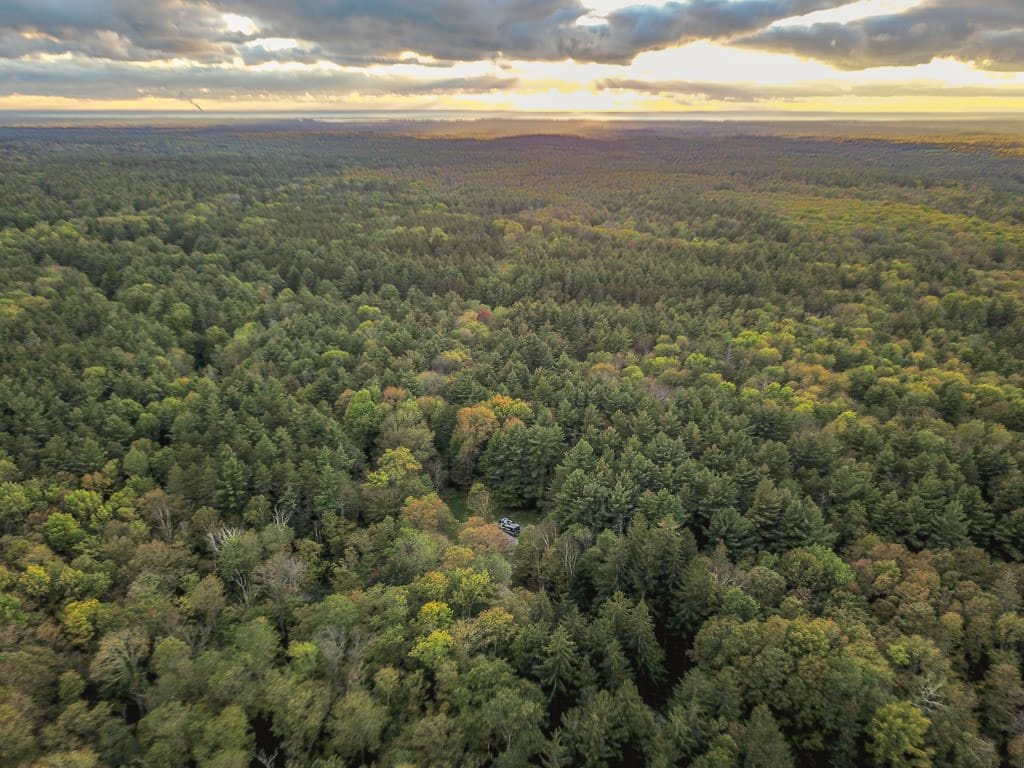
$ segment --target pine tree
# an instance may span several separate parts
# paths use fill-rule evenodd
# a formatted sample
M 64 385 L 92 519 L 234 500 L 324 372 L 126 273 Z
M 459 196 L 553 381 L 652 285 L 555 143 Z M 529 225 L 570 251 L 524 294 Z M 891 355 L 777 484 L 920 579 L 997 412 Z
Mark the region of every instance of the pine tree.
M 875 531 L 888 541 L 907 544 L 917 538 L 917 519 L 907 512 L 907 504 L 898 497 L 895 492 L 891 492 L 880 500 L 871 512 L 872 525 Z
M 825 520 L 821 510 L 811 499 L 805 497 L 801 499 L 793 498 L 786 504 L 779 527 L 777 543 L 783 552 L 798 547 L 816 545 L 830 546 L 835 539 L 835 533 Z
M 245 466 L 229 446 L 224 445 L 219 453 L 218 460 L 215 502 L 221 512 L 228 515 L 239 515 L 245 506 L 246 496 L 246 470 Z
M 561 730 L 556 728 L 550 739 L 546 740 L 540 752 L 539 758 L 542 768 L 565 768 L 572 765 L 570 750 L 564 745 Z
M 710 571 L 706 558 L 693 558 L 687 567 L 680 585 L 673 595 L 670 626 L 675 629 L 682 629 L 684 634 L 693 634 L 699 629 L 704 620 L 714 612 L 720 601 L 720 589 L 718 581 Z
M 994 537 L 995 541 L 1007 556 L 1017 561 L 1024 560 L 1024 507 L 1003 516 L 997 525 Z
M 582 470 L 575 470 L 564 481 L 558 494 L 555 498 L 553 512 L 560 527 L 564 529 L 574 524 L 579 524 L 594 528 L 602 515 L 599 489 L 593 477 Z
M 742 768 L 789 768 L 794 765 L 793 757 L 785 738 L 767 705 L 762 703 L 755 707 L 739 741 L 739 745 L 742 755 Z
M 981 548 L 988 549 L 991 545 L 993 530 L 995 526 L 995 517 L 982 495 L 980 490 L 974 485 L 964 485 L 959 488 L 954 499 L 962 505 L 967 522 L 968 534 L 972 543 Z
M 938 513 L 931 516 L 928 522 L 928 546 L 932 548 L 947 548 L 954 549 L 962 546 L 967 543 L 968 525 L 963 505 L 958 499 L 954 498 L 943 507 Z
M 612 488 L 608 500 L 608 523 L 612 529 L 619 533 L 623 533 L 628 527 L 635 509 L 634 501 L 635 493 L 629 478 L 621 475 Z
M 701 498 L 698 509 L 698 520 L 706 526 L 710 526 L 716 512 L 731 510 L 735 511 L 737 500 L 737 489 L 735 484 L 727 475 L 719 475 L 709 471 L 700 479 L 706 483 L 705 490 Z
M 746 517 L 755 527 L 765 548 L 774 551 L 781 549 L 775 546 L 778 541 L 783 509 L 787 500 L 784 492 L 777 488 L 769 478 L 763 478 L 755 488 L 751 504 Z
M 752 523 L 741 515 L 733 508 L 729 507 L 715 512 L 712 516 L 708 530 L 708 538 L 711 544 L 721 542 L 733 557 L 741 556 L 752 550 L 757 544 L 757 532 Z
M 565 627 L 560 625 L 550 635 L 544 646 L 544 657 L 539 668 L 538 673 L 541 682 L 550 692 L 550 697 L 553 698 L 558 695 L 567 693 L 573 688 L 575 675 L 578 665 L 578 649 L 569 632 Z

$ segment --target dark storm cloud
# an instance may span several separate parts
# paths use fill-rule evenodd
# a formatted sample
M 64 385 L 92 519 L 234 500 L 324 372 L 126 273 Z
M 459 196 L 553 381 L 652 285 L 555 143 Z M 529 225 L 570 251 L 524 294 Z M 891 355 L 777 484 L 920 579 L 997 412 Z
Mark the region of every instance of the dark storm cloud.
M 631 79 L 605 79 L 596 83 L 600 90 L 624 90 L 675 97 L 682 101 L 705 99 L 716 101 L 747 103 L 770 101 L 791 101 L 810 98 L 863 97 L 979 97 L 1024 97 L 1024 87 L 998 87 L 972 86 L 952 87 L 929 83 L 903 83 L 845 84 L 818 82 L 772 85 L 752 83 L 717 83 L 686 81 L 646 81 Z
M 861 69 L 877 66 L 905 66 L 926 63 L 937 57 L 950 57 L 975 63 L 979 68 L 1014 71 L 1024 70 L 1024 0 L 986 0 L 980 3 L 969 0 L 932 0 L 902 13 L 873 17 L 844 24 L 831 23 L 766 29 L 737 42 L 759 49 L 790 53 L 821 60 L 845 69 Z

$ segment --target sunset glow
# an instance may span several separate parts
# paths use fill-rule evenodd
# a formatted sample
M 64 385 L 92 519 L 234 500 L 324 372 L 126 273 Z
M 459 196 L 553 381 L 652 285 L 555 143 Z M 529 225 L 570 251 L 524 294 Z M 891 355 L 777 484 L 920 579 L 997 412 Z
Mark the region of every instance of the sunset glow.
M 336 2 L 329 11 L 310 1 L 278 6 L 266 0 L 161 0 L 151 3 L 110 0 L 90 5 L 90 14 L 55 3 L 17 3 L 0 13 L 0 109 L 324 110 L 328 109 L 495 110 L 555 112 L 705 111 L 1006 112 L 1024 110 L 1024 7 L 1006 3 L 983 11 L 953 0 L 705 0 L 638 5 L 606 0 L 545 0 L 466 4 L 445 0 L 378 7 Z

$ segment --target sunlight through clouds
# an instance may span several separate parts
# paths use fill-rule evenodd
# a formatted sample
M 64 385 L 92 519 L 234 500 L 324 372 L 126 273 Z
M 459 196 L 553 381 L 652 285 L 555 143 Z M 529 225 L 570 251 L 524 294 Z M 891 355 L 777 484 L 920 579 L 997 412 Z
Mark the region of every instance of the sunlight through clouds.
M 1008 112 L 1024 108 L 1020 90 L 1024 69 L 1024 4 L 1000 3 L 977 7 L 965 17 L 961 0 L 690 0 L 649 4 L 611 0 L 422 0 L 415 6 L 399 3 L 325 5 L 312 0 L 281 4 L 273 0 L 104 0 L 93 14 L 74 6 L 16 4 L 0 12 L 0 109 L 42 101 L 130 105 L 135 101 L 200 93 L 212 107 L 232 108 L 255 101 L 288 109 L 296 103 L 373 108 L 380 103 L 418 99 L 429 108 L 560 110 L 814 109 L 834 111 L 889 108 L 928 111 L 958 110 L 970 105 Z M 154 79 L 153 71 L 174 72 L 173 82 Z
M 924 0 L 858 0 L 847 5 L 815 12 L 775 22 L 774 26 L 792 26 L 819 23 L 846 23 L 876 16 L 901 13 L 923 4 Z
M 239 33 L 245 35 L 251 35 L 258 32 L 258 27 L 252 19 L 233 13 L 225 13 L 221 15 L 228 32 Z

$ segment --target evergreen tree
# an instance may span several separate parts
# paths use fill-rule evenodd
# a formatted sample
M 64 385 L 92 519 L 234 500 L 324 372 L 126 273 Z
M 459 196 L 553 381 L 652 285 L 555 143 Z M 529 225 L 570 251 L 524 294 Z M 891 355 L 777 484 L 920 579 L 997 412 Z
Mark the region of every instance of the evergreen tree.
M 769 708 L 763 703 L 755 706 L 739 740 L 738 744 L 742 757 L 742 768 L 792 768 L 794 762 L 790 749 Z
M 716 511 L 711 518 L 708 531 L 708 541 L 713 544 L 722 543 L 732 556 L 739 557 L 752 551 L 757 543 L 757 532 L 752 523 L 733 508 L 724 508 Z
M 551 698 L 569 693 L 576 686 L 578 665 L 576 645 L 566 628 L 560 625 L 553 630 L 544 645 L 542 661 L 537 673 L 545 689 L 549 690 Z
M 927 540 L 929 546 L 933 548 L 949 548 L 954 549 L 965 545 L 968 540 L 968 523 L 962 502 L 955 497 L 945 505 L 938 514 L 933 515 L 929 521 Z
M 222 513 L 232 516 L 240 515 L 246 503 L 246 488 L 247 484 L 246 467 L 230 447 L 224 444 L 218 454 L 218 459 L 215 502 L 218 508 Z

